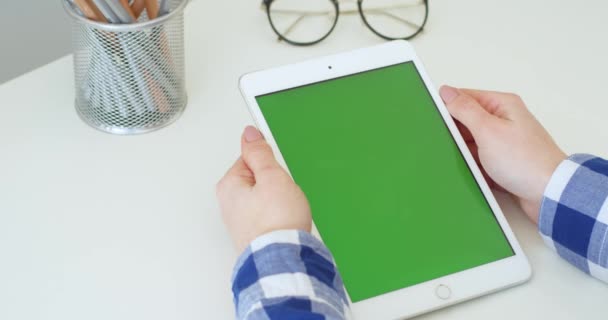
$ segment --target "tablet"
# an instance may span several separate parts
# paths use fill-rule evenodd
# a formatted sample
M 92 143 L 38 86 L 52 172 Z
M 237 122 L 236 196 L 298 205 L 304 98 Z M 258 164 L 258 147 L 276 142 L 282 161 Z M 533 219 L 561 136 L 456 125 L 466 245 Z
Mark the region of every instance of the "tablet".
M 394 319 L 414 316 L 524 282 L 532 275 L 529 264 L 455 124 L 409 43 L 401 40 L 377 46 L 244 75 L 240 81 L 241 90 L 257 125 L 273 148 L 276 157 L 306 194 L 311 206 L 316 234 L 331 250 L 343 279 L 355 319 Z

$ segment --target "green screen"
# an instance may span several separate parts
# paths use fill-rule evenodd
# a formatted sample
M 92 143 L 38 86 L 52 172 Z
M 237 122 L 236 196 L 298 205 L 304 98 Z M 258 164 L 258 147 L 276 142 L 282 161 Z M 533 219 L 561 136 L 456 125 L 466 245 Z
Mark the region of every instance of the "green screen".
M 513 252 L 482 193 L 441 117 L 414 64 L 409 62 L 257 97 L 257 101 L 291 173 L 309 199 L 315 223 L 323 239 L 333 254 L 351 299 L 355 302 L 511 256 Z

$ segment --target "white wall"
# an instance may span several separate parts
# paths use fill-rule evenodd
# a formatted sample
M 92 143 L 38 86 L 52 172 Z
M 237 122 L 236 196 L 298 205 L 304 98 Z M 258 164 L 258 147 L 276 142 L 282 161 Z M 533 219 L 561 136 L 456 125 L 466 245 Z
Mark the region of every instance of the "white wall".
M 30 0 L 26 1 L 12 0 L 0 0 L 0 38 L 1 42 L 0 49 L 0 83 L 4 82 L 52 61 L 70 52 L 71 44 L 70 23 L 67 16 L 64 12 L 61 0 Z

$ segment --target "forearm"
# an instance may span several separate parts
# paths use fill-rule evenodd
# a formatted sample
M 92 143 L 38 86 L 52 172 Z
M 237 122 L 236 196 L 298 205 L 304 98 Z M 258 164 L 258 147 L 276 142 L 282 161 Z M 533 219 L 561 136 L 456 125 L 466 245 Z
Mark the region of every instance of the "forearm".
M 348 304 L 342 282 L 329 251 L 321 242 L 308 233 L 301 231 L 289 230 L 287 231 L 278 231 L 264 235 L 254 240 L 239 259 L 235 267 L 232 290 L 238 319 L 303 319 L 305 315 L 307 319 L 348 319 Z
M 607 283 L 608 280 L 608 161 L 589 155 L 578 154 L 570 157 L 560 164 L 550 181 L 545 192 L 541 208 L 539 220 L 539 230 L 545 242 L 563 258 L 581 270 Z

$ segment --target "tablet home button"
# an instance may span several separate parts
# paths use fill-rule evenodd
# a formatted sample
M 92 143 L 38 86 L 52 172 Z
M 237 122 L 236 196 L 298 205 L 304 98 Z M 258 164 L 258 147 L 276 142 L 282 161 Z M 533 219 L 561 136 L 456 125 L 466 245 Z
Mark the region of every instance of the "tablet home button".
M 447 300 L 448 299 L 451 297 L 451 291 L 449 287 L 445 285 L 438 285 L 435 291 L 436 296 L 441 299 L 443 300 Z

